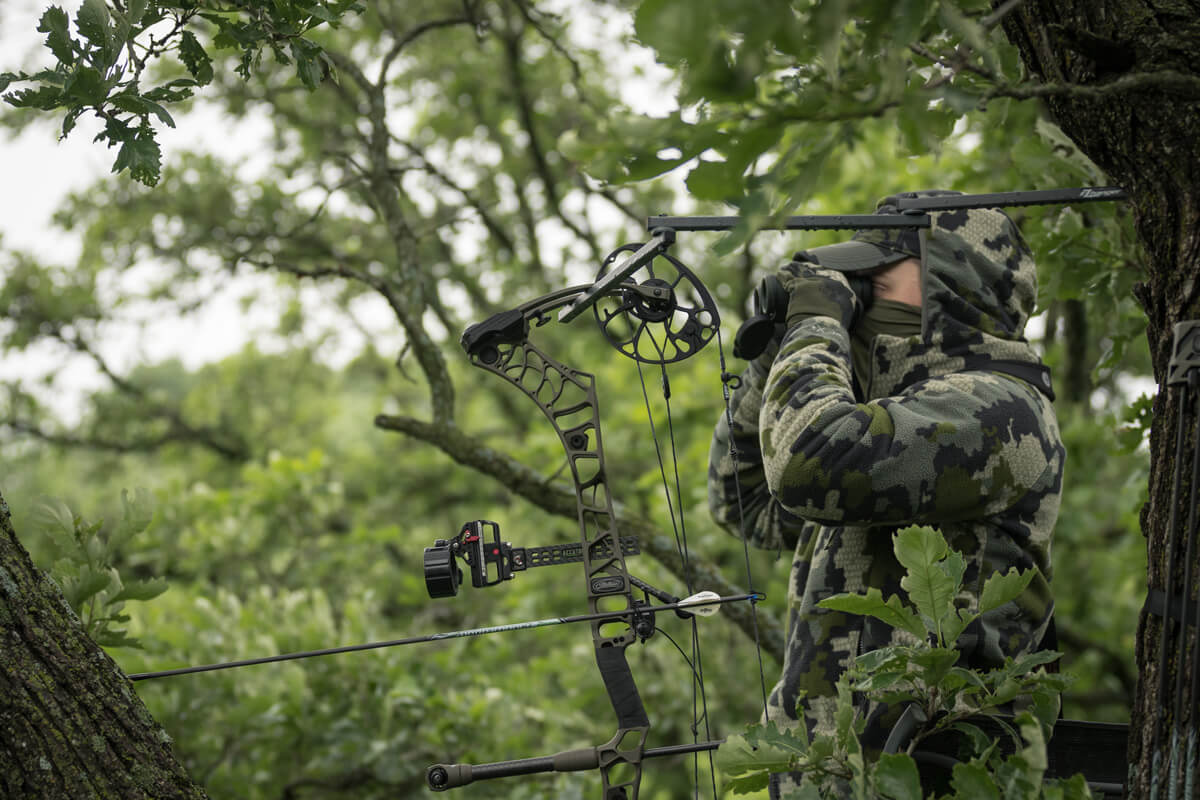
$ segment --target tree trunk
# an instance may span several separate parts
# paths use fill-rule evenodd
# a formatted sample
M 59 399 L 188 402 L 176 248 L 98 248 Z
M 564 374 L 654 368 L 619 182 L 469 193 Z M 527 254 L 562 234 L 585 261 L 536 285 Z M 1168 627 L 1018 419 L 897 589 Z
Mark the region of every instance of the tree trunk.
M 1175 322 L 1200 317 L 1197 277 L 1200 272 L 1200 117 L 1200 2 L 1196 0 L 1027 0 L 1006 16 L 1003 27 L 1031 73 L 1040 81 L 1047 106 L 1064 132 L 1129 195 L 1137 233 L 1145 252 L 1145 279 L 1137 295 L 1147 315 L 1147 333 L 1159 392 L 1154 404 L 1149 501 L 1142 513 L 1142 528 L 1147 540 L 1149 587 L 1166 589 L 1166 569 L 1179 389 L 1165 385 Z M 1173 698 L 1177 670 L 1191 668 L 1170 654 L 1163 671 L 1158 666 L 1163 618 L 1143 612 L 1137 631 L 1138 690 L 1131 716 L 1128 797 L 1151 797 L 1151 784 L 1158 784 L 1156 794 L 1167 797 L 1166 769 L 1172 727 L 1196 727 L 1196 698 L 1187 698 L 1182 719 L 1174 719 L 1174 703 L 1159 704 L 1159 686 L 1165 686 L 1165 698 Z M 1176 548 L 1174 576 L 1178 587 L 1186 566 L 1184 535 Z M 1161 719 L 1158 778 L 1154 778 L 1155 723 Z M 1186 519 L 1187 498 L 1180 498 L 1180 519 Z
M 13 800 L 20 798 L 206 798 L 205 792 L 190 779 L 172 752 L 169 736 L 153 719 L 118 666 L 87 635 L 56 585 L 34 566 L 12 528 L 8 507 L 0 496 L 0 796 Z

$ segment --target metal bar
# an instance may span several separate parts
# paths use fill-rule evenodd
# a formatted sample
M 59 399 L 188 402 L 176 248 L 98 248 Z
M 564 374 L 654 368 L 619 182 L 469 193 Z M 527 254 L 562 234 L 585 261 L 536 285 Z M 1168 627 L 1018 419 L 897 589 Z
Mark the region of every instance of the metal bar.
M 546 756 L 478 764 L 439 764 L 429 767 L 426 773 L 427 785 L 435 791 L 442 791 L 467 785 L 477 781 L 547 772 L 566 772 L 596 769 L 599 761 L 598 748 L 584 748 Z M 717 750 L 726 740 L 717 740 L 666 746 L 645 749 L 641 754 L 641 760 Z
M 764 225 L 761 230 L 835 230 L 928 228 L 931 224 L 930 216 L 921 214 L 881 215 L 870 214 L 866 215 L 812 215 L 787 217 L 780 223 Z M 646 230 L 665 229 L 678 232 L 697 231 L 726 231 L 732 229 L 744 220 L 736 216 L 664 216 L 650 216 L 646 220 Z
M 912 213 L 948 210 L 1063 204 L 1123 200 L 1129 197 L 1121 187 L 1081 187 L 1072 188 L 928 197 L 902 193 L 897 196 L 897 207 L 904 215 L 815 215 L 787 217 L 783 222 L 763 226 L 762 230 L 822 230 L 912 228 L 928 228 L 931 224 L 928 214 Z M 736 216 L 663 216 L 647 217 L 646 230 L 662 228 L 678 231 L 724 231 L 732 229 L 744 220 Z
M 674 240 L 673 231 L 657 232 L 635 253 L 594 284 L 571 304 L 561 310 L 558 318 L 559 322 L 569 322 L 577 317 L 593 305 L 601 297 L 609 293 L 624 280 L 664 251 Z
M 1123 200 L 1129 196 L 1119 187 L 1082 187 L 1059 189 L 925 197 L 913 197 L 899 194 L 897 205 L 899 210 L 920 210 L 925 211 L 1044 205 Z

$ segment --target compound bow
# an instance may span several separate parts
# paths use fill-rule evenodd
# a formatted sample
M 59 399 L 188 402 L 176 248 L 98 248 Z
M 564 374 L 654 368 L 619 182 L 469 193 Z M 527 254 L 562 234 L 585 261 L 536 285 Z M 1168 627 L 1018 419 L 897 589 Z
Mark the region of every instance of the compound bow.
M 620 615 L 591 621 L 596 660 L 617 720 L 617 731 L 606 744 L 542 757 L 480 765 L 438 764 L 427 769 L 427 782 L 438 792 L 482 779 L 546 771 L 600 770 L 604 800 L 637 800 L 644 758 L 716 749 L 720 742 L 704 742 L 649 749 L 645 746 L 650 723 L 625 655 L 626 647 L 650 637 L 656 630 L 649 596 L 670 604 L 680 600 L 629 575 L 625 557 L 640 552 L 637 538 L 618 536 L 603 447 L 594 376 L 556 361 L 529 340 L 530 328 L 551 322 L 551 311 L 562 309 L 561 319 L 573 318 L 591 306 L 603 335 L 618 351 L 642 364 L 663 366 L 694 355 L 718 335 L 720 320 L 715 302 L 704 285 L 681 262 L 665 252 L 674 239 L 670 232 L 657 232 L 647 244 L 621 246 L 605 260 L 598 282 L 550 293 L 468 328 L 461 341 L 473 364 L 503 377 L 532 399 L 553 426 L 564 448 L 574 483 L 581 544 L 524 548 L 502 541 L 498 524 L 485 520 L 468 523 L 454 540 L 440 540 L 425 551 L 425 575 L 431 597 L 455 595 L 463 574 L 454 559 L 462 558 L 470 569 L 471 583 L 478 587 L 495 585 L 528 568 L 582 561 L 588 605 L 591 615 Z M 711 603 L 720 598 L 704 592 L 695 601 Z M 619 255 L 631 254 L 606 277 Z M 634 596 L 635 588 L 646 594 L 645 601 Z M 753 594 L 725 599 L 759 599 Z M 655 262 L 660 256 L 664 263 L 656 273 Z

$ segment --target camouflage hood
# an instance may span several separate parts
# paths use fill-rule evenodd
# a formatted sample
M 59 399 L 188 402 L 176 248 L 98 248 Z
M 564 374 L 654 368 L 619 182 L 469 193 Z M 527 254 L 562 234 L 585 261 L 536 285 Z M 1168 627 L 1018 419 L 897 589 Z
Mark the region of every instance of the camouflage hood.
M 878 336 L 872 349 L 872 374 L 866 391 L 870 398 L 897 394 L 916 381 L 966 369 L 969 361 L 977 369 L 982 358 L 1039 363 L 1038 356 L 1024 338 L 1024 327 L 1036 304 L 1036 271 L 1032 255 L 1012 220 L 1001 211 L 988 209 L 932 212 L 932 227 L 921 233 L 919 254 L 922 264 L 923 319 L 921 337 L 905 338 Z M 887 241 L 891 231 L 873 231 L 855 238 L 895 247 L 896 243 Z

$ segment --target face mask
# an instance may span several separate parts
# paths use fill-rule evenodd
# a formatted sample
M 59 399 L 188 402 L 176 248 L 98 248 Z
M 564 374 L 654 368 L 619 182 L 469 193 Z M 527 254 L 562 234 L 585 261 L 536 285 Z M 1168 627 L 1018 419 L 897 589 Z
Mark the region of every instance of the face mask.
M 907 337 L 920 335 L 922 331 L 922 307 L 891 300 L 875 300 L 851 331 L 852 357 L 854 372 L 858 376 L 859 382 L 865 388 L 871 374 L 871 345 L 876 336 L 883 335 L 898 337 Z

